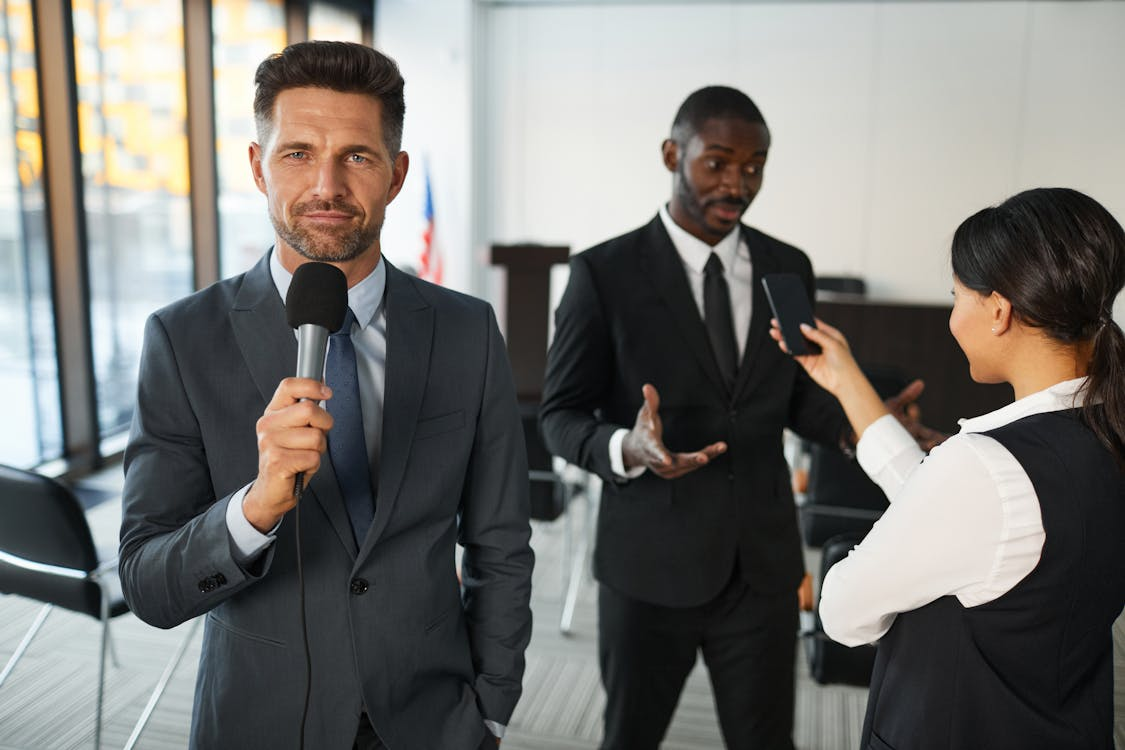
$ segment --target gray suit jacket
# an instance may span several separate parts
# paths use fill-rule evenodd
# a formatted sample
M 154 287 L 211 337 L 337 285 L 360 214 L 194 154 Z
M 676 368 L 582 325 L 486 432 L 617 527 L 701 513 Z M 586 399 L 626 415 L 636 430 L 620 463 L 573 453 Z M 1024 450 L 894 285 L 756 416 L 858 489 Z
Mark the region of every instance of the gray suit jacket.
M 225 518 L 229 497 L 257 474 L 256 422 L 280 381 L 295 371 L 296 343 L 268 269 L 268 256 L 243 275 L 225 280 L 154 313 L 147 322 L 133 429 L 126 455 L 120 558 L 121 576 L 127 603 L 142 620 L 165 629 L 206 613 L 191 732 L 192 748 L 297 747 L 306 677 L 296 531 L 299 520 L 312 687 L 304 744 L 315 749 L 351 748 L 362 709 L 390 749 L 477 748 L 486 730 L 482 719 L 507 723 L 518 698 L 531 626 L 528 477 L 520 419 L 505 349 L 490 307 L 481 301 L 422 282 L 388 266 L 386 294 L 387 356 L 383 435 L 375 518 L 368 536 L 357 549 L 332 467 L 326 457 L 307 489 L 299 509 L 283 518 L 275 543 L 247 570 L 233 558 Z M 464 546 L 462 586 L 455 575 L 455 542 Z

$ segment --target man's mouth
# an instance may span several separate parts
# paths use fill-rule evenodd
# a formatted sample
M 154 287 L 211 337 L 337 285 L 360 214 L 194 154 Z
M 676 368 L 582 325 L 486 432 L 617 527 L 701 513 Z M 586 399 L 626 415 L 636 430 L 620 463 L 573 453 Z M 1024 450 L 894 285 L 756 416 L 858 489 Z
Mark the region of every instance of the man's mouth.
M 737 221 L 748 205 L 747 203 L 738 201 L 717 200 L 710 203 L 709 207 L 718 215 L 720 219 L 727 221 Z
M 335 205 L 329 202 L 296 205 L 293 214 L 295 218 L 306 218 L 315 222 L 334 223 L 348 222 L 358 215 L 358 211 L 351 206 L 343 205 Z

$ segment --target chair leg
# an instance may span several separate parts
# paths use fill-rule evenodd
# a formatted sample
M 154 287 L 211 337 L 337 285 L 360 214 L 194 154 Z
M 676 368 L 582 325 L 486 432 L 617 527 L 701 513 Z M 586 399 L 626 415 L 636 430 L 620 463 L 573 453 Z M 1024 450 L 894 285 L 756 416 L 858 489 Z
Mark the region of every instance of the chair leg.
M 165 668 L 152 694 L 123 750 L 132 750 L 138 740 L 177 667 L 194 637 L 203 618 L 202 616 L 192 621 L 187 633 Z
M 102 626 L 102 635 L 100 647 L 97 698 L 95 724 L 94 746 L 95 750 L 100 750 L 101 742 L 101 732 L 103 716 L 104 687 L 107 645 L 109 645 L 109 618 L 107 597 L 103 594 L 100 605 L 100 619 Z
M 36 618 L 0 674 L 0 687 L 3 684 L 14 668 L 15 664 L 20 659 L 32 640 L 41 628 L 47 616 L 53 608 L 53 605 L 48 604 L 40 609 Z

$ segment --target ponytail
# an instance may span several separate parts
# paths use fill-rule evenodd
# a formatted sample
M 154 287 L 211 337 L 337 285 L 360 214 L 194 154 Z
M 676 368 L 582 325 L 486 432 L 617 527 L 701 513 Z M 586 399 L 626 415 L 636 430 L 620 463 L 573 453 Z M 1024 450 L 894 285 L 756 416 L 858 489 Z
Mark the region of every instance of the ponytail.
M 1093 350 L 1085 391 L 1085 405 L 1082 412 L 1085 421 L 1114 456 L 1120 469 L 1125 473 L 1125 334 L 1112 317 L 1106 316 L 1093 339 Z

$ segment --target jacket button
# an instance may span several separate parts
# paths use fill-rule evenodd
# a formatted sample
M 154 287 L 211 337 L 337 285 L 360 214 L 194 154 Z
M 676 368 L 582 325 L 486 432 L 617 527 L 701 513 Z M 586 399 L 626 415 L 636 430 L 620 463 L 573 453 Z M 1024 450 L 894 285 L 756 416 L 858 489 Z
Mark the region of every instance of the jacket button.
M 350 583 L 350 592 L 354 595 L 361 595 L 368 591 L 369 586 L 367 581 L 361 578 L 355 578 Z

